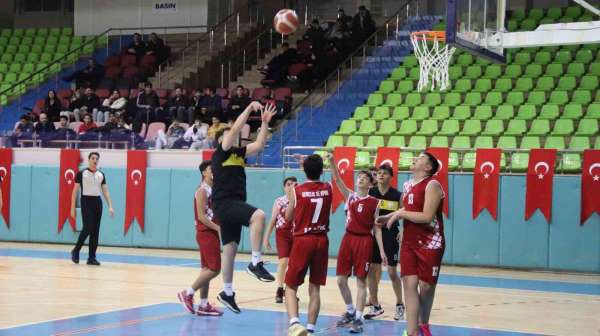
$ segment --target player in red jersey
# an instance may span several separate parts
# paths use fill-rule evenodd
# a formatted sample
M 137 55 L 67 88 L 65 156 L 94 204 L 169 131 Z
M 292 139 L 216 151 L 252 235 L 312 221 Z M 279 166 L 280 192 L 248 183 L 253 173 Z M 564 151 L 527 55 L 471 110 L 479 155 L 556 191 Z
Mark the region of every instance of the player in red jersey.
M 289 202 L 287 195 L 289 189 L 293 189 L 297 182 L 296 177 L 287 177 L 283 183 L 285 195 L 276 199 L 273 205 L 271 219 L 263 240 L 263 245 L 268 251 L 272 250 L 269 239 L 274 227 L 276 230 L 276 245 L 278 256 L 278 262 L 277 277 L 278 287 L 275 298 L 276 303 L 282 303 L 285 292 L 283 286 L 285 273 L 288 265 L 289 256 L 292 244 L 293 233 L 292 232 L 292 222 L 285 220 L 285 212 L 288 206 Z
M 303 336 L 310 332 L 314 332 L 320 306 L 320 287 L 325 285 L 327 276 L 328 260 L 328 247 L 329 243 L 327 233 L 329 229 L 329 222 L 333 192 L 330 184 L 319 180 L 323 170 L 323 159 L 317 155 L 310 155 L 303 161 L 303 168 L 308 181 L 289 189 L 287 193 L 289 204 L 286 210 L 286 220 L 293 221 L 293 243 L 289 258 L 289 263 L 285 278 L 286 288 L 285 292 L 287 313 L 290 319 L 288 332 L 288 336 Z M 297 289 L 304 281 L 306 274 L 310 268 L 309 288 L 308 324 L 306 328 L 299 323 Z
M 200 186 L 196 191 L 194 199 L 194 204 L 196 228 L 196 239 L 200 249 L 201 261 L 202 268 L 200 273 L 189 289 L 178 292 L 178 298 L 186 310 L 193 314 L 195 313 L 202 316 L 220 316 L 224 313 L 212 305 L 208 302 L 209 282 L 220 273 L 221 262 L 220 253 L 220 226 L 213 221 L 213 215 L 210 198 L 212 191 L 213 177 L 211 167 L 211 160 L 202 162 L 199 168 L 202 175 L 202 182 Z M 194 310 L 193 299 L 194 293 L 200 289 L 200 303 L 197 310 Z
M 403 189 L 403 208 L 392 213 L 378 218 L 376 223 L 390 226 L 398 219 L 404 219 L 404 230 L 400 254 L 401 273 L 405 294 L 407 326 L 406 336 L 418 336 L 419 332 L 425 336 L 430 336 L 429 319 L 433 303 L 435 290 L 445 246 L 442 210 L 445 196 L 441 186 L 434 176 L 439 168 L 438 160 L 430 153 L 425 152 L 416 157 L 410 167 L 412 174 L 412 179 L 406 182 Z
M 373 251 L 373 229 L 379 248 L 379 252 L 383 264 L 387 265 L 387 258 L 383 246 L 381 226 L 375 226 L 375 221 L 379 211 L 379 199 L 369 195 L 369 191 L 373 178 L 369 171 L 360 171 L 356 180 L 357 191 L 355 192 L 346 186 L 339 173 L 336 164 L 331 164 L 332 170 L 336 185 L 343 195 L 346 202 L 346 212 L 347 216 L 346 231 L 342 240 L 338 254 L 336 272 L 339 289 L 346 306 L 346 311 L 337 323 L 338 327 L 350 325 L 350 333 L 362 333 L 364 321 L 362 315 L 367 294 L 366 285 L 366 278 L 368 274 Z M 352 294 L 348 284 L 348 278 L 353 273 L 357 278 L 357 296 L 355 309 L 352 300 Z

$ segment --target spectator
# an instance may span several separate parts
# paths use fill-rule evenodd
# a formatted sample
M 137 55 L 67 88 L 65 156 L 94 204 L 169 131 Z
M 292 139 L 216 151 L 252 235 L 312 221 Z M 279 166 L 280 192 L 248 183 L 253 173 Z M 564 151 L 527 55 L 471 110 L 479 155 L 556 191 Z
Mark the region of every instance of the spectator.
M 336 66 L 340 63 L 342 56 L 340 52 L 337 48 L 335 42 L 328 42 L 324 55 L 315 64 L 313 71 L 313 79 L 318 82 L 324 79 L 330 73 L 335 70 Z
M 178 119 L 176 117 L 172 123 L 167 130 L 166 134 L 162 129 L 158 131 L 155 146 L 156 149 L 161 149 L 166 146 L 168 148 L 174 148 L 174 146 L 178 140 L 182 139 L 186 131 L 180 124 Z
M 294 48 L 290 48 L 288 43 L 284 42 L 282 45 L 282 53 L 274 57 L 268 64 L 264 66 L 261 70 L 265 75 L 264 80 L 272 84 L 272 86 L 279 86 L 283 85 L 286 78 L 289 66 L 297 61 L 297 50 Z
M 153 90 L 152 84 L 148 82 L 144 86 L 144 90 L 140 92 L 137 98 L 136 102 L 137 112 L 136 110 L 135 122 L 139 124 L 145 122 L 148 124 L 153 121 L 162 119 L 160 113 L 160 109 L 159 100 L 158 96 Z
M 217 95 L 214 87 L 206 87 L 204 90 L 204 95 L 199 105 L 200 109 L 201 118 L 202 122 L 209 123 L 214 115 L 219 118 L 223 117 L 222 116 L 222 101 L 221 96 Z
M 15 127 L 11 136 L 11 142 L 13 147 L 17 146 L 18 140 L 22 140 L 31 139 L 34 130 L 34 126 L 29 115 L 21 115 L 19 122 L 16 123 Z
M 75 115 L 76 120 L 80 119 L 82 115 L 90 113 L 95 121 L 102 121 L 98 119 L 98 109 L 101 105 L 99 97 L 95 94 L 92 88 L 89 87 L 85 89 L 84 95 L 81 98 L 81 106 L 79 110 L 75 110 L 73 111 Z
M 244 87 L 241 85 L 237 85 L 235 94 L 230 100 L 228 108 L 228 113 L 226 114 L 226 118 L 227 122 L 233 121 L 237 119 L 237 118 L 246 107 L 250 104 L 251 100 L 246 93 Z
M 349 51 L 351 42 L 351 35 L 341 19 L 338 19 L 336 22 L 334 27 L 326 36 L 329 41 L 335 43 L 337 49 L 341 51 L 341 52 L 345 52 Z
M 75 80 L 75 84 L 77 88 L 86 87 L 97 87 L 99 83 L 104 76 L 105 70 L 103 65 L 97 64 L 93 58 L 90 58 L 86 67 L 75 72 L 69 76 L 64 78 L 65 81 L 70 81 Z
M 80 90 L 76 90 L 70 98 L 69 103 L 68 110 L 60 112 L 60 116 L 66 116 L 70 120 L 81 121 L 81 109 L 83 105 L 83 101 Z
M 76 133 L 70 128 L 69 127 L 69 120 L 68 116 L 62 115 L 60 117 L 59 126 L 55 129 L 54 136 L 53 140 L 62 140 L 75 139 L 76 137 Z
M 343 8 L 339 8 L 338 11 L 337 17 L 337 21 L 341 22 L 342 26 L 343 26 L 344 30 L 349 30 L 351 27 L 353 18 L 350 16 L 345 14 L 345 12 Z
M 168 112 L 168 115 L 171 120 L 177 119 L 186 123 L 191 124 L 193 121 L 194 111 L 189 109 L 190 103 L 187 97 L 183 95 L 183 90 L 178 86 L 175 90 L 175 94 L 168 101 L 165 108 Z
M 145 54 L 147 49 L 146 44 L 142 39 L 140 34 L 136 32 L 133 36 L 133 42 L 127 47 L 126 52 L 126 53 L 131 55 L 135 55 L 137 63 L 138 63 Z
M 165 45 L 164 41 L 158 37 L 156 33 L 151 33 L 147 44 L 146 55 L 154 55 L 156 58 L 157 64 L 160 65 L 170 57 L 170 53 L 171 51 L 169 46 Z
M 83 134 L 88 133 L 88 132 L 97 128 L 97 125 L 94 123 L 90 114 L 85 114 L 83 117 L 83 122 L 80 126 L 78 130 L 78 134 Z
M 102 104 L 97 115 L 98 119 L 97 121 L 105 121 L 105 122 L 109 121 L 110 115 L 116 113 L 123 112 L 125 107 L 127 103 L 127 99 L 125 97 L 121 97 L 119 90 L 113 90 L 110 96 L 105 99 Z
M 359 11 L 354 17 L 352 23 L 352 34 L 355 46 L 356 45 L 360 44 L 364 41 L 371 35 L 376 31 L 375 23 L 372 18 L 369 11 L 367 10 L 365 6 L 360 6 Z
M 311 23 L 304 36 L 307 40 L 311 42 L 315 52 L 318 56 L 325 45 L 325 31 L 321 27 L 318 19 L 313 19 Z
M 35 134 L 36 132 L 39 136 L 40 135 L 48 133 L 53 133 L 56 129 L 53 122 L 48 120 L 49 119 L 46 113 L 41 113 L 39 116 L 39 121 L 35 124 L 34 128 Z
M 220 119 L 216 117 L 212 117 L 212 125 L 208 128 L 207 133 L 207 145 L 213 148 L 215 147 L 216 135 L 218 132 L 228 127 L 228 125 L 223 123 L 222 123 Z
M 207 125 L 202 123 L 201 119 L 198 116 L 192 126 L 188 128 L 183 137 L 183 139 L 188 146 L 190 151 L 197 150 L 210 147 L 206 138 L 207 136 Z
M 44 102 L 44 111 L 48 117 L 52 121 L 58 121 L 59 117 L 62 112 L 62 104 L 55 91 L 53 90 L 49 90 Z

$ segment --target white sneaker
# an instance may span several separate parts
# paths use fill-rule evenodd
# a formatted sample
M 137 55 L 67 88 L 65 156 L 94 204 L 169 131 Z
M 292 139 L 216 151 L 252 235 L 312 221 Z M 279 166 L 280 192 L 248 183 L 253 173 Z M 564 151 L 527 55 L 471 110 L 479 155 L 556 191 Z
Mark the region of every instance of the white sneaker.
M 404 318 L 405 310 L 405 306 L 402 304 L 397 304 L 395 308 L 395 312 L 394 319 L 397 320 L 403 320 Z
M 308 332 L 302 325 L 298 323 L 293 323 L 295 324 L 290 325 L 288 331 L 288 336 L 305 336 L 309 333 Z
M 366 320 L 372 319 L 383 314 L 384 312 L 384 311 L 381 305 L 378 306 L 374 305 L 369 308 L 369 312 L 368 313 L 364 315 L 364 319 L 368 319 Z

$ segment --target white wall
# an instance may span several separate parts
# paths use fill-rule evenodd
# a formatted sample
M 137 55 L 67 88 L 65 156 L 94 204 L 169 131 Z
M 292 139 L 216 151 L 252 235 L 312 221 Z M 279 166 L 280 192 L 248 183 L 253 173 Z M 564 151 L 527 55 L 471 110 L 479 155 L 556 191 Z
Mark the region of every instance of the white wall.
M 205 26 L 207 22 L 207 0 L 75 0 L 74 30 L 76 35 L 96 35 L 110 28 L 164 27 L 185 26 Z M 177 10 L 155 10 L 155 4 L 175 4 Z M 205 32 L 204 28 L 190 30 L 186 29 L 169 30 L 168 33 L 188 32 Z M 149 33 L 153 29 L 149 29 L 144 33 Z M 126 31 L 127 35 L 134 31 Z M 157 33 L 162 31 L 156 28 Z

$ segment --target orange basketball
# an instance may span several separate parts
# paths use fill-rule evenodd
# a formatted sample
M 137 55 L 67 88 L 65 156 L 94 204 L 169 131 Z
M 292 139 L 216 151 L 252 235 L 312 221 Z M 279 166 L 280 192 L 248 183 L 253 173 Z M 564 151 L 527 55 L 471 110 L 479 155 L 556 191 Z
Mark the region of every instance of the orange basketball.
M 299 26 L 299 22 L 298 17 L 295 11 L 291 9 L 282 9 L 275 15 L 274 20 L 274 27 L 276 31 L 284 35 L 288 35 L 293 33 Z

